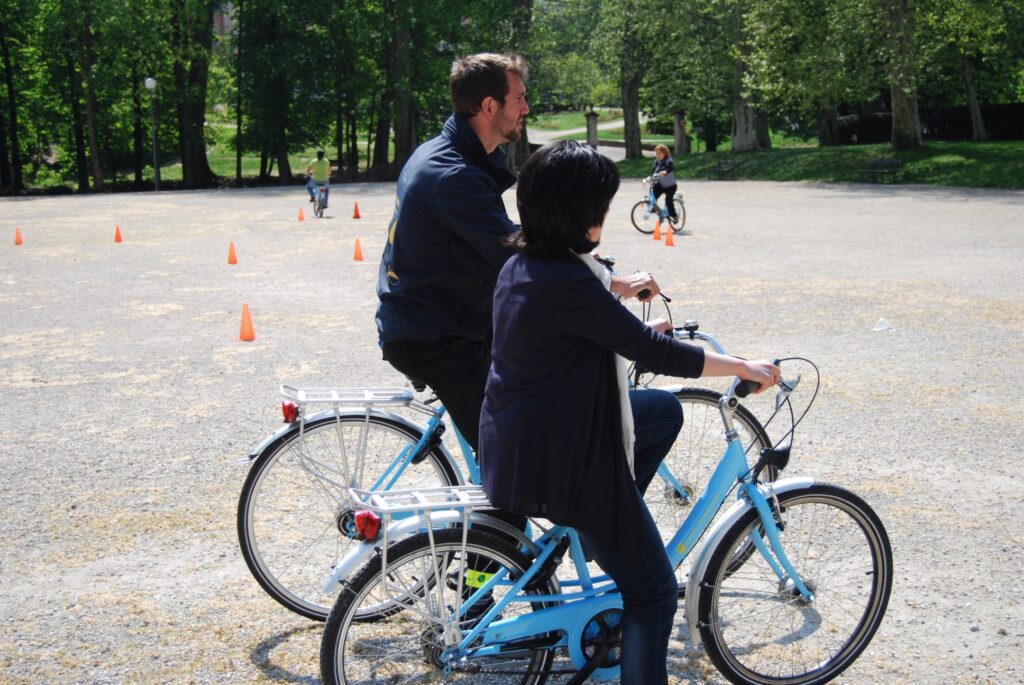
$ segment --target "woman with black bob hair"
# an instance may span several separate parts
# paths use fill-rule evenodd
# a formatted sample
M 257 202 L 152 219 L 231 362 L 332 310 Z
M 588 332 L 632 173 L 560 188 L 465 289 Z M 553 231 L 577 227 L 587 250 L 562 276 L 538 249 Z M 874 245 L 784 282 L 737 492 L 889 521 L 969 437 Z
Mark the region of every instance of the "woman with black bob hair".
M 687 345 L 663 334 L 671 326 L 665 321 L 640 322 L 609 292 L 610 274 L 589 254 L 598 244 L 606 214 L 620 183 L 615 164 L 588 146 L 566 140 L 540 148 L 522 167 L 517 194 L 522 229 L 509 239 L 520 250 L 502 268 L 494 295 L 492 360 L 481 417 L 479 455 L 484 488 L 493 505 L 520 514 L 535 516 L 576 528 L 601 567 L 615 580 L 623 601 L 621 680 L 622 685 L 664 685 L 667 681 L 667 648 L 677 603 L 677 583 L 656 526 L 643 501 L 643 494 L 683 424 L 681 405 L 670 392 L 627 389 L 626 358 L 658 373 L 688 377 L 737 375 L 768 387 L 778 381 L 778 369 L 769 362 L 746 362 Z

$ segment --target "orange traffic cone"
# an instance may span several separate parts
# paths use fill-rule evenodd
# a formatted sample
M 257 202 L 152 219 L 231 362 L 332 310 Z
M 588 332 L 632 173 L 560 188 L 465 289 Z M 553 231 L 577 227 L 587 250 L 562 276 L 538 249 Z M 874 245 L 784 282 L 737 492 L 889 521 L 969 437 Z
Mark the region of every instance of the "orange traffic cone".
M 355 245 L 353 260 L 357 261 L 363 261 L 363 255 L 359 238 L 356 238 Z
M 653 239 L 656 241 L 660 241 L 662 239 L 661 230 L 661 220 L 659 216 L 656 225 L 653 235 Z
M 359 212 L 358 202 L 354 202 L 354 208 L 352 218 L 355 219 L 360 219 L 361 217 L 360 210 Z
M 670 225 L 666 231 L 665 246 L 672 247 L 674 246 L 673 231 Z
M 243 304 L 241 325 L 239 339 L 242 341 L 253 341 L 255 338 L 252 321 L 248 304 Z
M 114 242 L 117 243 L 121 243 L 123 242 L 121 233 L 119 225 L 116 225 L 115 231 Z
M 300 207 L 298 213 L 298 222 L 303 222 L 304 220 L 304 213 L 302 207 Z
M 238 264 L 235 247 L 233 241 L 229 243 L 229 249 L 228 253 L 227 262 L 230 265 L 234 265 Z
M 19 246 L 23 244 L 22 236 L 21 235 L 20 228 L 16 227 L 15 235 L 14 240 L 14 245 Z

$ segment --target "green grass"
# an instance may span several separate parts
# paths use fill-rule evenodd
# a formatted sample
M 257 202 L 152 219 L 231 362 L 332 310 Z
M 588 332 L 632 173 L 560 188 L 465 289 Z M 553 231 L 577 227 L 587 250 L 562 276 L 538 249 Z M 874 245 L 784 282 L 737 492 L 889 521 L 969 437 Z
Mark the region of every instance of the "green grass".
M 229 144 L 216 144 L 208 151 L 207 158 L 213 173 L 225 179 L 231 180 L 235 178 L 236 161 L 233 147 Z M 289 159 L 293 175 L 301 176 L 305 169 L 308 161 L 316 157 L 316 148 L 310 148 L 302 152 L 289 154 Z M 244 179 L 254 180 L 259 176 L 260 157 L 256 155 L 242 155 L 242 173 Z M 168 181 L 180 181 L 182 177 L 182 168 L 180 163 L 161 165 L 161 179 Z M 366 141 L 360 141 L 358 146 L 360 157 L 360 170 L 366 170 Z M 337 152 L 333 148 L 324 150 L 334 166 L 338 162 L 331 156 Z M 152 175 L 148 167 L 143 175 L 148 183 L 152 181 Z M 276 162 L 270 178 L 278 178 L 278 173 Z M 389 153 L 393 156 L 393 143 Z
M 546 130 L 563 130 L 577 128 L 582 128 L 586 126 L 585 112 L 558 112 L 537 115 L 536 119 L 527 122 L 530 127 Z M 621 110 L 610 109 L 596 110 L 599 122 L 610 121 L 621 118 L 622 114 Z
M 898 174 L 898 182 L 946 186 L 1006 188 L 1024 188 L 1024 141 L 982 143 L 960 142 L 932 142 L 915 151 L 894 153 L 888 144 L 848 146 L 824 148 L 785 148 L 766 151 L 737 153 L 732 156 L 738 161 L 737 178 L 758 180 L 787 181 L 860 182 L 858 170 L 865 162 L 878 157 L 896 157 L 904 160 L 904 166 Z M 674 156 L 676 174 L 681 178 L 705 178 L 717 159 L 729 153 L 717 152 Z M 647 158 L 640 160 L 628 160 L 618 163 L 621 175 L 632 178 L 645 176 L 650 173 L 651 160 Z
M 774 149 L 795 147 L 804 148 L 817 146 L 817 138 L 811 138 L 806 141 L 802 138 L 775 131 L 771 131 L 770 138 Z M 657 134 L 642 132 L 642 144 L 655 144 L 662 143 L 670 145 L 674 143 L 674 135 Z M 620 127 L 598 131 L 598 140 L 620 141 L 624 140 L 624 129 Z M 561 139 L 586 140 L 586 134 L 572 134 L 558 138 Z M 731 151 L 731 142 L 727 140 L 718 146 L 720 151 Z

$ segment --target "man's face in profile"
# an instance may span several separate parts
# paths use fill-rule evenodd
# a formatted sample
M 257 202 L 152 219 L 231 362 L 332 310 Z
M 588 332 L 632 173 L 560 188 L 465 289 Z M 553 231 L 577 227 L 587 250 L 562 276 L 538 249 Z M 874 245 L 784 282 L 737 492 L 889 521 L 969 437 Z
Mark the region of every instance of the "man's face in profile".
M 500 105 L 500 109 L 495 122 L 498 131 L 507 142 L 516 142 L 520 141 L 524 117 L 529 113 L 529 108 L 526 102 L 526 90 L 522 80 L 518 75 L 506 71 L 509 87 L 504 104 Z

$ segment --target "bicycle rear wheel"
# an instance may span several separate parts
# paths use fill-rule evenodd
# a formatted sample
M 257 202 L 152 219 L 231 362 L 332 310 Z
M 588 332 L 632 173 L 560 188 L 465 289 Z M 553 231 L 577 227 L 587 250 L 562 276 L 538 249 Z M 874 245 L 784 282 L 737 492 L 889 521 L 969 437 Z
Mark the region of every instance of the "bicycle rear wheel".
M 891 590 L 893 571 L 892 551 L 884 527 L 876 514 L 862 499 L 845 489 L 829 484 L 818 484 L 779 496 L 782 545 L 789 559 L 815 597 L 812 603 L 805 602 L 790 581 L 781 581 L 759 552 L 749 556 L 739 569 L 732 569 L 737 549 L 749 544 L 751 535 L 762 535 L 760 519 L 752 509 L 727 531 L 713 554 L 699 586 L 698 619 L 701 637 L 712 663 L 733 683 L 764 685 L 803 685 L 829 682 L 852 664 L 870 642 L 884 615 Z
M 512 580 L 530 568 L 531 561 L 506 540 L 477 530 L 468 530 L 465 547 L 462 528 L 435 530 L 433 547 L 426 532 L 418 534 L 389 547 L 386 577 L 382 568 L 382 557 L 378 555 L 354 577 L 338 599 L 326 623 L 320 651 L 321 678 L 325 685 L 365 685 L 380 683 L 435 682 L 495 685 L 517 682 L 523 685 L 543 685 L 555 654 L 535 640 L 523 646 L 506 645 L 499 656 L 471 659 L 468 664 L 456 664 L 446 680 L 442 655 L 454 628 L 451 618 L 459 600 L 458 579 L 463 576 L 463 600 L 476 591 L 465 583 L 482 572 L 492 574 L 507 569 Z M 468 607 L 459 627 L 462 631 L 471 629 L 484 613 L 510 591 L 509 583 L 499 583 L 489 596 Z M 545 603 L 512 602 L 506 605 L 499 616 L 505 620 L 545 607 Z M 554 594 L 555 588 L 550 580 L 542 589 L 526 590 L 528 594 Z M 377 617 L 373 623 L 363 622 L 359 617 L 370 613 Z M 381 605 L 392 608 L 381 613 Z
M 684 423 L 675 443 L 663 463 L 682 488 L 683 494 L 670 482 L 657 475 L 645 493 L 645 502 L 666 544 L 679 529 L 691 510 L 692 505 L 703 490 L 718 464 L 724 445 L 722 438 L 723 429 L 718 404 L 720 393 L 704 388 L 684 388 L 674 392 L 683 407 Z M 746 407 L 739 405 L 734 415 L 734 425 L 745 447 L 752 445 L 749 453 L 757 455 L 763 447 L 771 446 L 770 440 L 760 423 Z M 680 592 L 684 593 L 689 567 L 685 562 L 677 570 Z M 762 472 L 762 480 L 768 482 L 776 480 L 777 472 L 773 467 Z M 722 507 L 708 524 L 708 531 L 716 524 L 727 507 Z
M 672 224 L 671 223 L 672 229 L 675 233 L 681 233 L 686 222 L 686 213 L 684 204 L 682 198 L 675 198 L 675 205 L 678 221 Z
M 322 585 L 334 563 L 356 542 L 353 515 L 346 490 L 317 475 L 311 465 L 320 462 L 340 471 L 352 474 L 352 487 L 370 486 L 403 450 L 411 449 L 422 435 L 404 423 L 388 417 L 371 416 L 368 424 L 361 413 L 337 419 L 333 416 L 307 424 L 301 442 L 297 431 L 278 443 L 272 444 L 254 461 L 241 492 L 238 505 L 237 524 L 240 547 L 248 567 L 263 589 L 289 610 L 315 620 L 326 620 L 338 591 L 323 593 Z M 434 448 L 420 464 L 409 464 L 393 488 L 425 488 L 459 484 L 458 475 L 443 452 Z

